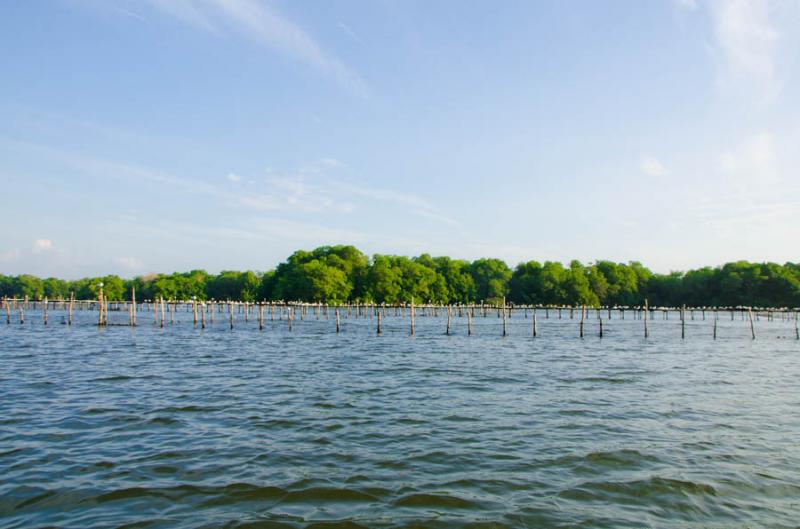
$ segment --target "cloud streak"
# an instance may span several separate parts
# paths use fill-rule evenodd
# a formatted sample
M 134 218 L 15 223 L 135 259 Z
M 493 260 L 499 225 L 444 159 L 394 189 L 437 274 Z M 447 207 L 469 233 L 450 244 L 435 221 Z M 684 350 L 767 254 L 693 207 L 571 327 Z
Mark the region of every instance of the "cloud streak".
M 223 26 L 233 33 L 243 35 L 304 63 L 315 70 L 332 77 L 342 86 L 360 97 L 368 97 L 368 91 L 365 83 L 359 74 L 343 63 L 334 55 L 324 50 L 314 37 L 276 10 L 254 0 L 150 0 L 152 5 L 159 11 L 199 28 L 215 33 L 220 33 Z

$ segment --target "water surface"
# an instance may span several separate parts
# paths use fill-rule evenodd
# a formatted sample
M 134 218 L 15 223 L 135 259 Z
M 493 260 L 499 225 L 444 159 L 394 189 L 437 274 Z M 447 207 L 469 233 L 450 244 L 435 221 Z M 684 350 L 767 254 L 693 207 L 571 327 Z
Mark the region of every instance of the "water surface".
M 747 322 L 719 320 L 719 340 L 712 340 L 711 320 L 689 320 L 684 341 L 677 319 L 650 321 L 650 339 L 643 339 L 641 320 L 615 318 L 605 322 L 605 338 L 597 338 L 597 320 L 588 320 L 584 339 L 578 337 L 578 321 L 539 314 L 539 337 L 531 338 L 531 320 L 515 313 L 505 339 L 497 316 L 474 318 L 474 336 L 466 337 L 466 319 L 455 317 L 452 336 L 444 336 L 444 319 L 418 316 L 416 337 L 408 336 L 408 319 L 386 317 L 383 336 L 375 336 L 375 320 L 342 318 L 342 333 L 335 334 L 333 321 L 311 315 L 288 330 L 285 321 L 268 322 L 264 331 L 238 317 L 234 331 L 220 320 L 205 330 L 195 329 L 184 312 L 178 323 L 159 329 L 143 311 L 138 328 L 92 326 L 95 314 L 79 313 L 75 326 L 60 325 L 61 313 L 51 310 L 49 327 L 42 326 L 41 315 L 29 313 L 25 324 L 0 325 L 0 527 L 138 528 L 465 527 L 663 527 L 670 528 L 797 527 L 800 511 L 800 344 L 794 338 L 793 322 L 757 321 L 758 339 L 752 340 Z M 112 322 L 126 320 L 125 314 L 112 314 Z

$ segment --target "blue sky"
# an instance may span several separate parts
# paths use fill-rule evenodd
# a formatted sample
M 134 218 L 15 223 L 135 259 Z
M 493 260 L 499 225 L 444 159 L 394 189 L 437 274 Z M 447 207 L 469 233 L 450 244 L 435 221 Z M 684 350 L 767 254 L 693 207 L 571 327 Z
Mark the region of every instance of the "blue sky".
M 0 231 L 0 274 L 30 273 L 68 277 L 112 273 L 125 276 L 190 269 L 270 269 L 296 249 L 328 244 L 354 244 L 367 253 L 451 255 L 458 258 L 501 257 L 513 266 L 522 260 L 638 260 L 661 272 L 737 260 L 800 261 L 800 115 L 797 74 L 800 70 L 800 1 L 696 0 L 573 2 L 554 1 L 518 2 L 460 1 L 54 0 L 4 3 L 0 6 L 0 175 L 4 229 Z

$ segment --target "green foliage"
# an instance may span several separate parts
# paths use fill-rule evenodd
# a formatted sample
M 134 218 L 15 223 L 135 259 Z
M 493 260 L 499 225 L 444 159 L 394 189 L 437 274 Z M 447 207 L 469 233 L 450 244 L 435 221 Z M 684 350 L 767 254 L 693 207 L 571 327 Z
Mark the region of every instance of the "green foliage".
M 502 260 L 491 258 L 486 258 L 475 260 L 469 268 L 475 284 L 477 299 L 492 302 L 496 302 L 500 300 L 508 294 L 508 286 L 512 273 L 508 266 Z
M 269 281 L 271 285 L 270 299 L 335 302 L 362 298 L 364 294 L 364 280 L 367 274 L 368 258 L 353 246 L 324 246 L 311 251 L 297 251 L 277 267 L 274 275 Z
M 682 273 L 654 274 L 639 262 L 621 263 L 601 260 L 587 265 L 573 260 L 568 267 L 553 261 L 520 263 L 512 272 L 502 260 L 481 258 L 473 262 L 423 254 L 415 258 L 376 254 L 370 259 L 353 246 L 324 246 L 311 251 L 297 251 L 275 269 L 266 273 L 225 271 L 213 276 L 202 269 L 183 273 L 155 274 L 124 280 L 116 275 L 67 281 L 55 278 L 42 279 L 26 274 L 15 276 L 0 275 L 0 296 L 36 299 L 68 298 L 72 291 L 78 299 L 96 299 L 102 282 L 104 295 L 109 300 L 129 300 L 134 288 L 139 301 L 161 298 L 178 300 L 203 299 L 254 301 L 263 300 L 297 300 L 335 303 L 360 300 L 381 303 L 442 303 L 499 302 L 505 295 L 512 304 L 634 306 L 643 304 L 646 297 L 652 306 L 749 306 L 800 307 L 800 263 L 754 263 L 738 261 L 715 268 L 705 267 Z

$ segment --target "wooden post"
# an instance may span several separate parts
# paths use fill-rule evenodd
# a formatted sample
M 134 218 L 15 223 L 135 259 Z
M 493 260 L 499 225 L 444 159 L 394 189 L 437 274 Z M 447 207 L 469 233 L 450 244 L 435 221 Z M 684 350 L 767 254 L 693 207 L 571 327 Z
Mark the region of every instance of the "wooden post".
M 600 317 L 599 320 L 599 337 L 602 338 L 603 338 L 604 334 L 604 325 L 602 317 Z
M 446 335 L 450 336 L 451 332 L 451 306 L 448 305 L 447 312 L 447 322 Z
M 233 330 L 234 326 L 234 312 L 233 305 L 229 300 L 228 304 L 229 310 L 229 317 L 230 329 Z
M 683 305 L 681 309 L 680 315 L 681 323 L 681 338 L 685 340 L 685 305 Z
M 410 335 L 414 337 L 414 316 L 415 318 L 414 309 L 414 301 L 412 296 L 411 300 L 410 309 Z
M 756 337 L 755 333 L 753 320 L 752 309 L 751 307 L 748 307 L 748 315 L 750 326 L 752 339 L 755 339 Z
M 175 322 L 176 301 L 174 300 L 166 303 L 168 304 L 171 318 L 171 324 L 174 324 Z M 162 306 L 164 302 L 163 297 L 162 296 Z M 195 313 L 195 318 L 196 318 L 196 314 Z M 195 325 L 196 323 L 196 319 L 195 320 Z
M 165 313 L 165 302 L 163 296 L 161 296 L 160 299 L 160 304 L 161 316 L 160 327 L 162 328 L 164 327 Z
M 537 335 L 537 318 L 536 309 L 534 306 L 532 317 L 532 336 L 535 338 Z
M 503 331 L 502 333 L 503 337 L 507 336 L 507 323 L 506 304 L 506 300 L 504 295 L 502 303 L 502 313 L 503 327 Z
M 103 288 L 101 285 L 99 292 L 98 308 L 99 310 L 98 321 L 98 325 L 102 326 L 103 324 L 104 326 L 103 311 L 104 306 L 103 295 Z
M 338 307 L 337 309 L 335 309 L 336 332 L 338 334 L 340 331 L 340 315 Z
M 44 298 L 43 309 L 43 322 L 45 326 L 48 324 L 48 301 L 46 297 Z
M 795 329 L 796 339 L 799 340 L 800 340 L 800 329 L 798 326 L 798 313 L 799 312 L 795 311 Z
M 264 320 L 264 306 L 261 302 L 258 306 L 258 316 L 259 330 L 263 330 Z
M 132 304 L 131 308 L 132 316 L 131 322 L 132 326 L 136 326 L 137 307 L 136 303 L 135 288 L 136 287 L 132 286 L 132 292 L 131 294 Z
M 717 338 L 717 316 L 716 311 L 714 315 L 713 328 L 713 339 L 716 340 Z
M 193 324 L 196 328 L 198 322 L 198 318 L 197 303 L 196 297 L 193 296 L 192 299 L 193 322 Z
M 68 325 L 72 326 L 73 314 L 74 296 L 74 292 L 70 291 L 70 299 L 68 311 Z
M 584 323 L 586 311 L 586 308 L 584 304 L 582 307 L 581 314 L 580 327 L 579 334 L 582 339 L 584 335 Z
M 380 311 L 378 311 L 377 314 L 377 334 L 379 337 L 382 333 L 382 315 Z
M 24 324 L 25 320 L 24 313 L 24 308 L 23 304 L 19 304 L 19 322 L 21 325 Z
M 647 321 L 648 321 L 647 315 L 649 310 L 648 304 L 648 300 L 646 299 L 645 298 L 644 313 L 644 337 L 647 338 L 649 337 L 648 325 Z
M 10 306 L 7 298 L 4 298 L 4 302 L 5 306 L 7 321 L 7 325 L 10 325 L 11 319 L 11 315 Z
M 467 314 L 467 332 L 468 336 L 472 336 L 472 316 L 470 311 L 468 309 Z
M 206 304 L 205 302 L 201 304 L 201 329 L 205 329 L 206 327 Z

